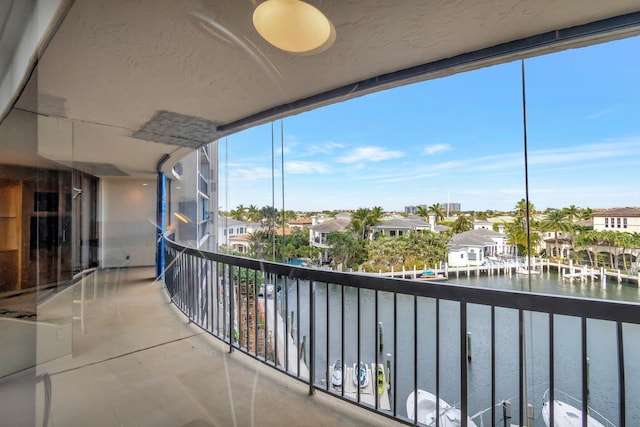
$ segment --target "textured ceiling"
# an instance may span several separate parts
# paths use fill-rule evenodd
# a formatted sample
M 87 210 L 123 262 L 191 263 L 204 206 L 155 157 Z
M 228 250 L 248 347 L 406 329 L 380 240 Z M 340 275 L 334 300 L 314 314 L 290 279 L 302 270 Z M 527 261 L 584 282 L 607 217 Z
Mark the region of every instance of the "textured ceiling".
M 336 29 L 336 44 L 318 55 L 292 55 L 276 49 L 261 39 L 250 23 L 255 2 L 247 0 L 75 0 L 40 58 L 37 70 L 16 107 L 73 123 L 74 158 L 60 161 L 108 162 L 130 175 L 147 176 L 154 173 L 157 163 L 166 154 L 173 154 L 173 162 L 185 151 L 176 147 L 176 138 L 184 140 L 182 146 L 198 146 L 206 133 L 218 126 L 219 133 L 212 132 L 211 139 L 239 128 L 317 106 L 378 89 L 447 74 L 513 58 L 498 48 L 496 55 L 483 55 L 482 61 L 458 61 L 454 66 L 425 75 L 421 66 L 538 35 L 640 11 L 638 0 L 497 0 L 491 1 L 425 0 L 341 0 L 309 1 L 330 17 Z M 570 38 L 558 45 L 529 43 L 528 50 L 514 55 L 531 55 L 566 47 L 576 42 Z M 153 121 L 160 113 L 181 119 L 179 133 Z M 639 32 L 636 26 L 612 35 L 596 35 L 576 43 L 591 43 L 593 38 L 614 37 Z M 388 74 L 418 66 L 417 73 L 407 72 L 390 78 Z M 183 129 L 197 129 L 195 135 Z

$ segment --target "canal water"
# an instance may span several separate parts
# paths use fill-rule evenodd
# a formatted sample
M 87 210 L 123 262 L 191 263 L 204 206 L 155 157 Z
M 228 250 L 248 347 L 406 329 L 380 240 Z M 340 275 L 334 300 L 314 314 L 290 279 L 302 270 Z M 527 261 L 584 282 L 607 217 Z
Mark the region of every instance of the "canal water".
M 386 292 L 378 292 L 378 322 L 382 323 L 383 349 L 376 348 L 376 295 L 374 291 L 343 288 L 334 285 L 316 284 L 315 305 L 315 379 L 320 384 L 330 384 L 329 366 L 339 359 L 350 366 L 359 359 L 370 365 L 374 361 L 391 367 L 391 405 L 400 417 L 406 417 L 406 399 L 414 388 L 414 376 L 418 388 L 436 393 L 436 349 L 440 352 L 439 382 L 441 398 L 453 405 L 460 403 L 460 315 L 458 302 L 439 301 L 439 345 L 436 345 L 436 300 L 397 295 L 397 324 L 394 328 L 394 295 Z M 589 406 L 602 414 L 616 425 L 620 425 L 618 395 L 618 362 L 616 328 L 613 322 L 589 320 L 587 324 L 587 349 L 589 360 Z M 531 284 L 528 276 L 475 276 L 450 279 L 449 283 L 509 290 L 519 290 L 570 296 L 640 302 L 640 290 L 637 285 L 609 283 L 605 287 L 599 282 L 566 282 L 553 273 L 531 276 Z M 467 328 L 471 335 L 472 360 L 468 365 L 468 394 L 469 416 L 491 407 L 491 309 L 487 306 L 468 304 Z M 519 388 L 518 367 L 518 314 L 516 310 L 496 308 L 496 372 L 495 385 L 497 402 L 509 399 L 512 404 L 512 423 L 518 423 Z M 525 320 L 526 401 L 534 406 L 535 426 L 544 426 L 541 415 L 544 392 L 548 389 L 549 380 L 548 315 L 526 312 Z M 554 316 L 554 363 L 556 398 L 562 393 L 581 398 L 581 319 L 565 316 Z M 640 329 L 637 325 L 624 325 L 624 347 L 626 398 L 626 425 L 640 425 Z M 300 336 L 309 337 L 309 288 L 307 282 L 286 282 L 287 305 L 281 292 L 281 311 L 287 310 L 289 323 L 299 324 Z M 490 411 L 482 418 L 485 426 L 491 425 Z M 502 409 L 496 411 L 496 420 L 502 420 Z M 582 404 L 578 401 L 570 403 L 580 409 Z

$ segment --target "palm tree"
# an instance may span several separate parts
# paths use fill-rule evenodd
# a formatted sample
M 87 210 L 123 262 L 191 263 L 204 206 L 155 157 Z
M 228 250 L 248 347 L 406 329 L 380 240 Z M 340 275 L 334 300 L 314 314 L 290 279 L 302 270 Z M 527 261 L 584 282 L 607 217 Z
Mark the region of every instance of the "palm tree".
M 473 222 L 468 215 L 459 215 L 454 222 L 452 228 L 453 232 L 456 234 L 471 230 L 473 227 Z
M 271 206 L 265 206 L 259 210 L 259 220 L 263 225 L 267 225 L 270 230 L 272 230 L 278 217 L 278 210 Z
M 600 232 L 602 243 L 608 246 L 610 263 L 609 264 L 610 268 L 616 268 L 615 265 L 617 263 L 617 259 L 614 260 L 614 247 L 616 247 L 616 237 L 617 232 L 610 230 L 605 230 Z
M 514 211 L 514 215 L 518 221 L 522 223 L 525 228 L 530 224 L 530 219 L 533 215 L 535 213 L 535 209 L 533 203 L 529 200 L 528 206 L 526 201 L 524 198 L 517 202 Z M 527 215 L 527 207 L 528 207 L 528 218 Z
M 382 207 L 375 207 L 371 209 L 367 208 L 359 208 L 353 215 L 349 227 L 352 232 L 361 240 L 365 240 L 370 234 L 372 227 L 379 223 L 383 213 Z
M 579 216 L 580 220 L 587 220 L 591 219 L 591 214 L 592 216 L 593 210 L 590 208 L 586 208 L 582 210 L 581 209 Z
M 260 218 L 260 211 L 256 205 L 251 204 L 246 210 L 247 218 L 248 221 L 254 222 L 258 222 Z
M 633 238 L 631 234 L 626 232 L 619 232 L 616 241 L 616 245 L 622 248 L 622 252 L 623 266 L 624 270 L 627 271 L 626 249 L 629 249 L 633 247 Z
M 269 235 L 264 231 L 258 231 L 250 234 L 249 239 L 250 244 L 249 249 L 249 256 L 260 259 L 265 259 L 267 245 L 269 241 Z
M 429 212 L 430 211 L 426 208 L 422 206 L 418 206 L 416 210 L 416 215 L 417 215 L 425 219 L 426 220 L 428 220 Z
M 570 205 L 569 207 L 563 208 L 563 212 L 567 215 L 569 222 L 573 223 L 574 219 L 576 219 L 578 216 L 580 210 L 574 205 Z
M 602 245 L 604 240 L 603 237 L 602 232 L 594 230 L 590 230 L 582 233 L 578 236 L 579 238 L 580 246 L 584 247 L 591 246 L 593 249 L 594 254 L 592 263 L 593 262 L 594 267 L 598 267 L 599 253 L 598 248 Z
M 576 248 L 584 248 L 588 256 L 591 265 L 595 265 L 594 261 L 590 247 L 594 245 L 595 237 L 593 231 L 583 231 L 578 234 L 574 240 L 574 244 Z
M 557 255 L 562 259 L 562 254 L 559 247 L 558 242 L 558 232 L 568 232 L 572 230 L 572 226 L 568 219 L 566 214 L 561 210 L 552 210 L 547 214 L 541 222 L 540 225 L 543 230 L 552 231 L 554 232 L 555 247 Z
M 436 223 L 440 220 L 444 220 L 444 210 L 440 203 L 436 203 L 428 207 L 427 211 L 430 213 L 435 214 L 435 217 Z
M 530 249 L 529 243 L 532 247 L 536 247 L 540 242 L 541 238 L 538 233 L 533 233 L 528 236 L 527 230 L 522 221 L 515 219 L 513 222 L 505 224 L 505 230 L 508 237 L 507 243 L 511 245 L 515 245 L 519 253 L 529 255 Z
M 239 204 L 236 208 L 235 210 L 231 210 L 230 214 L 232 218 L 237 220 L 242 221 L 245 219 L 245 214 L 246 208 L 241 204 Z

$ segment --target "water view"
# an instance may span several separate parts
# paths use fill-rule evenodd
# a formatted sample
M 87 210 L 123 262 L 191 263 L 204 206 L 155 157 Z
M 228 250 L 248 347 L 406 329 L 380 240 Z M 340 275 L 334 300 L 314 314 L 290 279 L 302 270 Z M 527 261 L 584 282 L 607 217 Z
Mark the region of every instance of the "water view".
M 378 322 L 382 323 L 383 349 L 376 348 L 376 328 L 375 291 L 361 290 L 359 301 L 356 288 L 344 288 L 344 314 L 342 308 L 342 289 L 337 285 L 316 284 L 316 349 L 315 380 L 322 385 L 331 384 L 329 366 L 339 359 L 349 367 L 359 359 L 369 364 L 376 361 L 390 367 L 391 379 L 390 395 L 391 407 L 395 406 L 398 416 L 407 418 L 406 401 L 414 386 L 414 351 L 417 356 L 417 388 L 436 393 L 436 349 L 440 350 L 440 397 L 451 404 L 459 404 L 460 400 L 460 315 L 458 302 L 440 300 L 439 304 L 440 318 L 439 347 L 436 338 L 436 300 L 428 298 L 416 298 L 403 295 L 397 295 L 397 324 L 394 329 L 393 293 L 378 292 Z M 619 418 L 616 325 L 612 322 L 589 319 L 587 323 L 587 349 L 589 360 L 589 406 L 617 425 L 621 425 Z M 631 302 L 640 302 L 639 286 L 609 281 L 604 288 L 600 281 L 566 281 L 554 273 L 525 276 L 489 276 L 452 278 L 448 283 L 508 290 L 529 291 L 575 297 L 598 298 Z M 469 304 L 467 312 L 467 328 L 470 333 L 472 360 L 467 366 L 469 416 L 491 407 L 491 307 Z M 518 339 L 518 311 L 513 309 L 495 308 L 496 338 L 495 346 L 496 368 L 495 391 L 496 402 L 508 399 L 512 404 L 512 423 L 518 423 L 518 372 L 519 362 Z M 540 313 L 525 312 L 525 353 L 526 401 L 534 406 L 535 426 L 544 426 L 541 414 L 544 393 L 549 387 L 548 315 Z M 581 322 L 579 318 L 557 315 L 554 319 L 554 360 L 556 399 L 564 392 L 581 400 Z M 624 347 L 627 425 L 640 425 L 640 405 L 635 396 L 640 395 L 640 370 L 634 361 L 640 359 L 640 326 L 624 324 Z M 308 282 L 299 282 L 300 336 L 308 336 Z M 281 299 L 281 310 L 296 311 L 296 283 L 287 282 L 287 303 Z M 487 412 L 473 419 L 477 424 L 491 425 L 491 413 Z M 360 312 L 360 347 L 358 351 L 358 312 Z M 496 420 L 502 420 L 502 409 L 496 409 Z M 418 310 L 415 320 L 417 334 L 414 329 L 414 310 Z M 580 409 L 580 401 L 571 403 Z M 344 315 L 344 338 L 342 333 Z

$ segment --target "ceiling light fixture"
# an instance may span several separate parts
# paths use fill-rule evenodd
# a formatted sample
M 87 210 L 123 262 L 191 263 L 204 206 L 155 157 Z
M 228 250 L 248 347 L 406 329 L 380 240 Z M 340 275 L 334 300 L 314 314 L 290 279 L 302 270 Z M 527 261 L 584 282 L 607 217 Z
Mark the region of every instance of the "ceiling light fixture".
M 335 40 L 335 30 L 330 20 L 317 8 L 301 0 L 267 0 L 257 6 L 253 14 L 253 24 L 259 34 L 268 42 L 279 49 L 292 53 L 315 53 L 323 51 L 332 45 Z

